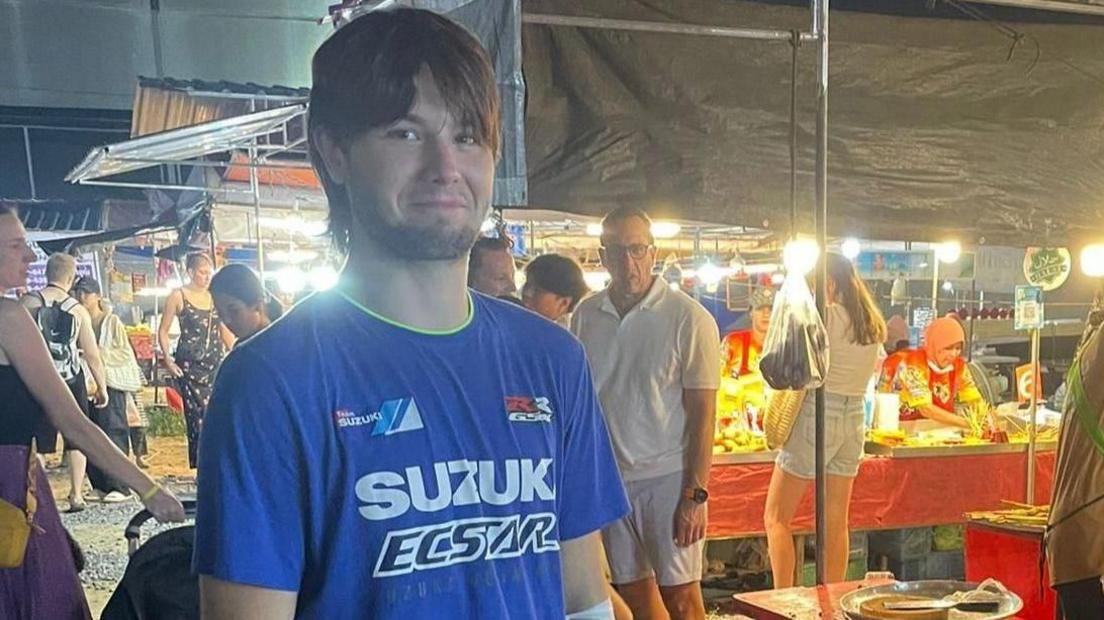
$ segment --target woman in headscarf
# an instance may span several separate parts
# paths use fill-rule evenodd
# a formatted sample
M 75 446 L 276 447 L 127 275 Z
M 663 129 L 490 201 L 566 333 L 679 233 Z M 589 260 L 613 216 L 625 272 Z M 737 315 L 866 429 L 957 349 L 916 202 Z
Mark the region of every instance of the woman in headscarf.
M 919 349 L 901 352 L 887 359 L 879 385 L 879 392 L 899 392 L 901 401 L 901 421 L 916 430 L 937 426 L 970 429 L 970 423 L 955 411 L 956 404 L 969 404 L 981 401 L 982 397 L 962 356 L 965 338 L 964 330 L 958 320 L 950 317 L 942 317 L 931 322 L 925 331 L 923 346 Z

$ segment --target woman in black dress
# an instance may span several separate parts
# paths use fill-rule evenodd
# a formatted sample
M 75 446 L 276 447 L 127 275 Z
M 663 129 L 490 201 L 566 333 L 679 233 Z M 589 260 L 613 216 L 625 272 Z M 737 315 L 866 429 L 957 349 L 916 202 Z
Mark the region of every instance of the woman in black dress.
M 220 322 L 209 288 L 213 272 L 213 263 L 207 255 L 200 253 L 189 254 L 186 260 L 189 282 L 183 287 L 172 292 L 167 299 L 158 331 L 158 341 L 165 366 L 176 380 L 175 384 L 183 400 L 187 434 L 190 467 L 195 468 L 198 443 L 204 415 L 211 393 L 216 372 L 226 349 L 233 343 L 233 337 Z M 169 356 L 170 345 L 169 330 L 174 319 L 179 321 L 180 335 L 174 356 Z

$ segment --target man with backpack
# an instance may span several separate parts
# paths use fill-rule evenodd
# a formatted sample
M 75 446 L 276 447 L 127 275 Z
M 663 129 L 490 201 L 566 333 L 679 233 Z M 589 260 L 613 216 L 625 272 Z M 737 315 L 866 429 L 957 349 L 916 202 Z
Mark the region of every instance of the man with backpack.
M 108 402 L 105 374 L 100 352 L 88 313 L 68 292 L 76 280 L 76 260 L 68 254 L 56 253 L 49 257 L 46 267 L 47 286 L 41 290 L 25 294 L 20 300 L 35 320 L 46 342 L 56 369 L 69 387 L 80 409 L 88 414 L 89 396 L 81 360 L 82 355 L 96 386 L 96 392 L 93 396 L 96 407 L 105 407 Z M 79 512 L 85 508 L 82 492 L 87 463 L 84 455 L 77 450 L 67 450 L 72 488 L 69 496 L 70 512 Z M 37 450 L 41 453 L 56 452 L 57 430 L 45 423 L 36 433 Z

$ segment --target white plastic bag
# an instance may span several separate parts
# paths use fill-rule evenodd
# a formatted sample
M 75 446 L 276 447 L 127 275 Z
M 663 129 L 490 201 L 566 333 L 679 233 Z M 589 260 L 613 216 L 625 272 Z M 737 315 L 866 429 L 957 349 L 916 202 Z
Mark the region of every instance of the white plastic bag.
M 828 341 L 825 327 L 818 313 L 812 296 L 804 277 L 792 273 L 785 281 L 773 304 L 770 326 L 765 339 L 760 362 L 760 370 L 766 382 L 774 389 L 785 390 L 814 389 L 822 385 L 827 373 L 829 361 Z

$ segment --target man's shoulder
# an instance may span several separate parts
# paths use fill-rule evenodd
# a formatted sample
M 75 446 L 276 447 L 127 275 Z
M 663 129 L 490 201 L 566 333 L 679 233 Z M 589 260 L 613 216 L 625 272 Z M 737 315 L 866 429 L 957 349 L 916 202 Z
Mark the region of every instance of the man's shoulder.
M 496 331 L 517 340 L 522 351 L 567 352 L 582 348 L 577 339 L 565 328 L 523 307 L 476 293 L 472 298 L 478 306 L 476 312 L 486 312 L 486 319 Z
M 574 313 L 577 315 L 581 314 L 584 315 L 600 311 L 604 302 L 608 297 L 608 293 L 605 289 L 594 293 L 586 297 L 578 303 Z

